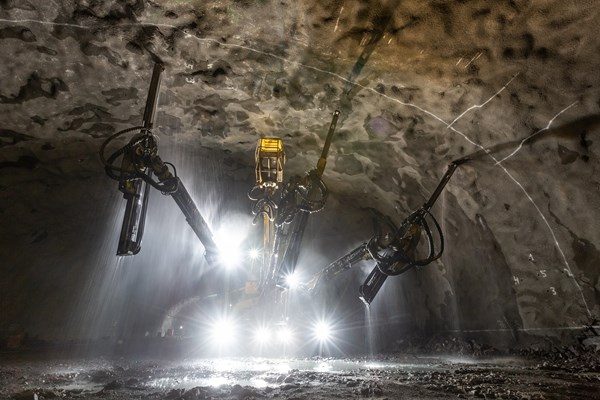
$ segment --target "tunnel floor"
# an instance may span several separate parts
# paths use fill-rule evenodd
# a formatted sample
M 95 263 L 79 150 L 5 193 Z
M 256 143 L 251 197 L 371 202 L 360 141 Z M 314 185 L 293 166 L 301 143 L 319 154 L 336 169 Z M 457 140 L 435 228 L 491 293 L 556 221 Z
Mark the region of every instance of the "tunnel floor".
M 75 358 L 5 354 L 0 356 L 0 398 L 5 399 L 168 399 L 172 400 L 215 399 L 297 399 L 365 398 L 382 399 L 493 398 L 512 399 L 587 399 L 600 398 L 600 373 L 597 369 L 589 370 L 572 365 L 558 365 L 543 361 L 513 358 L 467 359 L 469 358 L 403 356 L 344 359 L 320 358 L 299 359 L 275 358 L 217 358 L 190 360 L 174 360 L 115 357 Z

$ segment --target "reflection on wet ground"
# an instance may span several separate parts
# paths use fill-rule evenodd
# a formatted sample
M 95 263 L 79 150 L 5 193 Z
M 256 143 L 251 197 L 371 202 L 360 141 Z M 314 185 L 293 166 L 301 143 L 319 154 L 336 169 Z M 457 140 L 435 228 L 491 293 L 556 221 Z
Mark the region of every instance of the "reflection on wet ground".
M 412 398 L 469 397 L 521 399 L 526 398 L 594 398 L 600 391 L 600 371 L 587 371 L 576 374 L 571 371 L 558 369 L 545 369 L 542 364 L 514 358 L 478 360 L 442 357 L 434 358 L 408 356 L 365 359 L 350 359 L 220 358 L 174 361 L 155 360 L 111 359 L 106 358 L 62 360 L 27 360 L 15 358 L 3 361 L 0 368 L 0 398 L 7 398 L 71 398 L 112 399 L 123 398 L 192 399 L 222 398 L 226 399 L 267 398 L 326 399 L 324 398 L 367 396 L 377 398 L 396 398 L 408 396 Z
M 407 369 L 424 368 L 424 365 L 412 364 L 403 364 L 392 362 L 378 362 L 336 359 L 271 359 L 251 358 L 249 359 L 225 359 L 203 360 L 189 363 L 184 367 L 186 371 L 185 375 L 176 374 L 172 376 L 164 376 L 148 382 L 149 386 L 164 388 L 189 388 L 197 386 L 217 386 L 238 384 L 244 386 L 250 386 L 262 388 L 272 384 L 279 385 L 282 376 L 294 372 L 311 372 L 332 374 L 332 375 L 371 369 Z

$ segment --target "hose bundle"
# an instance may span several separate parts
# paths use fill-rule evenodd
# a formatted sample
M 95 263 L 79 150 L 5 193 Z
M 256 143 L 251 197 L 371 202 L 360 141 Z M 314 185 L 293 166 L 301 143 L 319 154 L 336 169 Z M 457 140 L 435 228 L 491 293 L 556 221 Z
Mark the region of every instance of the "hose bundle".
M 384 238 L 377 236 L 373 237 L 367 244 L 367 248 L 371 257 L 376 260 L 378 269 L 384 274 L 388 276 L 397 276 L 415 267 L 427 265 L 441 257 L 444 250 L 444 240 L 441 228 L 438 222 L 428 209 L 423 207 L 412 213 L 409 217 L 405 219 L 392 240 L 392 244 L 383 248 L 380 244 Z M 409 254 L 415 251 L 421 236 L 421 232 L 424 232 L 427 240 L 428 250 L 427 257 L 420 259 L 416 259 Z M 431 222 L 439 238 L 439 244 L 436 249 L 434 237 L 434 232 L 431 228 Z
M 156 147 L 157 138 L 153 136 L 151 130 L 140 126 L 127 128 L 115 133 L 106 139 L 102 144 L 99 151 L 100 159 L 104 166 L 107 174 L 110 178 L 119 181 L 140 178 L 165 195 L 172 194 L 178 190 L 178 185 L 177 172 L 175 166 L 168 161 L 163 163 L 171 167 L 173 178 L 162 182 L 152 179 L 151 175 L 136 167 L 131 169 L 124 169 L 115 165 L 116 160 L 121 156 L 125 156 L 128 154 L 135 154 L 135 148 L 142 145 L 145 149 L 154 150 Z M 117 138 L 132 131 L 140 131 L 140 134 L 135 136 L 124 146 L 114 151 L 107 159 L 105 153 L 106 147 Z M 148 146 L 148 142 L 152 143 L 153 147 Z M 147 160 L 150 165 L 152 160 Z M 116 172 L 120 173 L 117 176 Z

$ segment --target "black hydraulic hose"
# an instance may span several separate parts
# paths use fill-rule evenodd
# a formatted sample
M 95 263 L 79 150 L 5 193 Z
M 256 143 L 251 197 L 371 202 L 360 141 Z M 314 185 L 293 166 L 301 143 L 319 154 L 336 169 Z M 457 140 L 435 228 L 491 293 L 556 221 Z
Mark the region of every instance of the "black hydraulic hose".
M 282 227 L 283 225 L 290 224 L 294 218 L 300 210 L 295 207 L 289 207 L 286 201 L 282 206 L 281 202 L 278 208 L 280 210 L 276 217 L 275 222 L 276 227 Z
M 279 212 L 276 217 L 275 226 L 281 226 L 292 222 L 297 214 L 301 212 L 311 214 L 321 211 L 324 207 L 329 194 L 328 188 L 324 181 L 319 177 L 316 170 L 311 170 L 303 183 L 301 177 L 294 177 L 283 187 L 279 196 L 280 200 L 277 208 Z M 248 193 L 248 197 L 253 200 L 253 189 Z M 315 200 L 309 198 L 314 195 L 320 196 Z
M 135 178 L 139 178 L 143 180 L 149 184 L 156 189 L 160 191 L 164 194 L 169 194 L 173 193 L 177 190 L 178 184 L 176 180 L 175 180 L 173 185 L 170 186 L 164 183 L 162 184 L 154 180 L 148 175 L 136 170 L 132 171 L 124 171 L 125 174 L 131 175 Z M 109 157 L 107 161 L 112 162 L 126 150 L 126 147 L 125 147 L 118 150 Z M 111 171 L 115 169 L 120 171 L 120 168 L 110 168 L 110 166 L 106 168 L 108 176 L 116 180 L 122 179 Z M 174 168 L 174 177 L 177 177 L 175 167 L 170 163 L 164 163 L 170 165 Z
M 283 225 L 291 223 L 294 218 L 299 211 L 295 198 L 297 182 L 292 178 L 282 189 L 280 195 L 280 200 L 278 206 L 279 211 L 276 216 L 275 221 L 276 227 L 282 227 Z
M 428 254 L 426 258 L 422 260 L 415 260 L 414 262 L 416 266 L 423 266 L 428 264 L 433 261 L 432 258 L 435 253 L 435 248 L 434 239 L 431 231 L 429 225 L 424 216 L 420 224 L 425 232 L 427 237 L 428 249 Z
M 128 148 L 127 149 L 127 146 L 124 147 L 119 149 L 109 156 L 108 160 L 105 161 L 110 165 L 105 165 L 105 171 L 106 173 L 111 179 L 116 180 L 120 180 L 121 178 L 119 175 L 115 174 L 112 167 L 111 167 L 113 163 L 117 158 L 125 153 Z
M 269 190 L 266 188 L 261 188 L 260 186 L 256 186 L 248 191 L 247 195 L 249 199 L 256 202 L 252 208 L 252 212 L 255 216 L 253 220 L 253 226 L 257 223 L 260 215 L 266 215 L 270 221 L 273 221 L 275 217 L 275 210 L 277 209 L 277 205 L 271 198 L 269 194 Z
M 169 179 L 169 184 L 165 183 L 160 183 L 154 180 L 148 175 L 140 172 L 136 172 L 135 175 L 143 180 L 162 193 L 166 195 L 172 194 L 177 192 L 179 185 L 179 181 L 174 177 Z
M 320 212 L 324 207 L 329 194 L 328 189 L 325 183 L 321 178 L 311 180 L 314 183 L 307 185 L 306 194 L 299 188 L 296 189 L 296 191 L 302 199 L 302 203 L 298 207 L 299 210 L 310 213 Z M 308 196 L 314 190 L 312 185 L 316 183 L 318 185 L 318 189 L 321 195 L 319 199 L 315 200 L 311 200 Z
M 99 154 L 101 161 L 105 167 L 113 171 L 120 172 L 128 173 L 131 171 L 126 171 L 114 166 L 106 160 L 104 153 L 107 145 L 115 139 L 123 134 L 138 130 L 142 131 L 147 129 L 138 125 L 137 127 L 133 127 L 124 129 L 112 135 L 105 140 L 100 147 Z M 123 151 L 130 145 L 129 144 L 116 151 Z
M 160 183 L 154 180 L 148 175 L 136 170 L 127 170 L 114 166 L 114 162 L 118 157 L 122 155 L 134 145 L 140 142 L 130 143 L 113 152 L 106 160 L 105 153 L 105 149 L 108 144 L 121 135 L 137 130 L 142 131 L 146 131 L 146 133 L 150 133 L 149 129 L 142 127 L 130 127 L 122 130 L 112 135 L 102 143 L 99 153 L 101 161 L 104 164 L 107 175 L 112 179 L 117 180 L 121 180 L 121 177 L 115 174 L 115 172 L 131 175 L 135 178 L 139 178 L 142 179 L 156 189 L 160 191 L 164 194 L 171 194 L 177 191 L 178 184 L 176 179 L 172 180 L 173 184 L 169 185 L 164 183 Z M 173 169 L 173 177 L 177 178 L 177 172 L 175 166 L 169 162 L 164 162 Z M 142 137 L 140 140 L 144 140 Z
M 257 185 L 248 191 L 247 195 L 249 199 L 253 201 L 257 201 L 267 196 L 267 192 L 266 188 L 261 188 L 261 187 Z M 260 192 L 258 193 L 255 196 L 255 192 Z M 262 190 L 262 192 L 259 191 Z
M 394 239 L 391 244 L 381 241 L 382 236 L 375 236 L 366 244 L 368 254 L 376 261 L 376 265 L 369 274 L 359 289 L 359 298 L 367 305 L 371 304 L 388 276 L 399 275 L 413 268 L 426 265 L 440 258 L 444 250 L 444 239 L 441 227 L 430 211 L 436 201 L 458 166 L 470 160 L 470 156 L 453 161 L 432 195 L 422 207 L 408 217 L 397 231 Z M 427 257 L 421 260 L 416 260 L 409 256 L 408 252 L 417 250 L 418 243 L 420 236 L 416 237 L 417 231 L 421 229 L 425 231 L 426 240 L 429 248 Z M 439 236 L 439 250 L 436 254 L 434 235 L 428 217 L 433 221 L 433 225 Z
M 172 166 L 171 167 L 173 171 L 172 175 L 174 176 L 172 177 L 176 177 L 178 176 L 176 167 L 175 166 L 175 165 L 170 162 L 164 162 L 165 166 L 166 165 Z
M 282 190 L 280 203 L 278 208 L 280 211 L 277 217 L 276 225 L 280 226 L 291 223 L 298 213 L 302 212 L 310 214 L 318 212 L 322 210 L 328 197 L 328 189 L 325 183 L 320 178 L 311 179 L 313 183 L 305 186 L 300 185 L 297 181 L 295 182 L 290 181 Z M 316 181 L 317 188 L 320 194 L 320 198 L 316 200 L 309 200 L 310 193 L 313 192 L 313 185 Z M 297 204 L 296 194 L 300 199 L 300 204 Z
M 274 211 L 277 207 L 273 200 L 267 197 L 257 201 L 253 207 L 252 212 L 255 216 L 254 221 L 253 219 L 253 224 L 256 224 L 260 215 L 266 215 L 270 221 L 273 221 L 275 217 L 275 211 Z
M 397 249 L 389 256 L 380 255 L 377 251 L 377 237 L 372 238 L 367 245 L 369 254 L 377 263 L 378 269 L 384 274 L 388 276 L 397 276 L 415 267 L 427 265 L 441 257 L 444 250 L 444 239 L 441 227 L 433 215 L 426 209 L 421 209 L 415 216 L 413 222 L 409 216 L 409 223 L 399 229 L 407 231 L 408 227 L 406 225 L 417 225 L 421 227 L 427 238 L 428 250 L 428 254 L 426 258 L 417 260 L 408 255 L 404 249 Z M 440 239 L 439 250 L 437 253 L 433 233 L 426 219 L 428 215 L 433 222 L 436 230 Z M 393 270 L 392 266 L 397 263 L 401 263 L 405 264 L 400 270 Z
M 434 251 L 431 252 L 431 256 L 427 259 L 428 261 L 425 265 L 440 258 L 443 253 L 444 249 L 444 238 L 441 227 L 438 222 L 436 218 L 433 216 L 429 210 L 426 210 L 426 212 L 431 218 L 439 235 L 440 242 L 439 245 L 439 251 L 436 255 Z M 432 244 L 433 242 L 433 236 L 432 238 Z M 430 234 L 431 236 L 431 231 Z
M 377 252 L 378 248 L 378 237 L 372 238 L 368 244 L 368 249 L 372 258 L 377 261 L 377 266 L 381 273 L 390 276 L 398 275 L 405 272 L 414 267 L 427 265 L 440 258 L 444 250 L 444 239 L 442 230 L 437 220 L 431 213 L 431 209 L 458 166 L 466 162 L 470 161 L 471 157 L 463 157 L 450 163 L 447 171 L 433 193 L 423 207 L 412 214 L 408 217 L 398 231 L 398 236 L 402 239 L 411 226 L 417 226 L 424 231 L 427 238 L 428 250 L 428 255 L 425 259 L 416 260 L 407 254 L 407 250 L 401 248 L 395 249 L 391 255 L 387 256 L 381 255 Z M 431 219 L 439 237 L 439 250 L 437 253 L 433 232 L 427 220 L 427 216 Z M 401 262 L 406 265 L 397 270 L 392 269 L 393 265 Z

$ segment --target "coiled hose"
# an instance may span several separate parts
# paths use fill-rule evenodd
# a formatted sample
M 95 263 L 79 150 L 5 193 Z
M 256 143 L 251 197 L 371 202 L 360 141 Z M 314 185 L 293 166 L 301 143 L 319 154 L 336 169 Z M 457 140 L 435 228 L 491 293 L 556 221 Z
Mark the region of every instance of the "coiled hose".
M 402 240 L 409 240 L 405 249 L 400 246 L 394 247 L 392 251 L 387 248 L 381 251 L 379 244 L 381 237 L 377 236 L 373 237 L 367 244 L 367 248 L 371 257 L 376 260 L 378 269 L 384 274 L 388 276 L 397 276 L 415 267 L 427 265 L 441 257 L 444 250 L 444 239 L 441 227 L 438 222 L 428 209 L 424 208 L 420 209 L 412 213 L 403 223 L 397 232 L 395 241 L 402 245 Z M 418 231 L 423 231 L 426 235 L 428 247 L 428 254 L 426 258 L 420 259 L 415 259 L 408 254 L 410 251 L 414 250 L 419 239 L 416 235 L 421 233 Z M 428 218 L 432 221 L 440 240 L 439 249 L 437 252 L 433 233 Z M 401 268 L 397 268 L 398 264 L 403 264 Z
M 166 182 L 161 183 L 151 178 L 149 174 L 145 174 L 137 169 L 125 170 L 114 165 L 118 157 L 122 156 L 127 152 L 132 150 L 134 146 L 139 144 L 148 137 L 152 135 L 152 130 L 139 126 L 123 129 L 108 137 L 102 144 L 99 151 L 100 159 L 104 166 L 106 173 L 110 178 L 118 181 L 122 181 L 122 176 L 115 173 L 118 172 L 127 176 L 135 178 L 140 178 L 164 194 L 172 194 L 178 190 L 179 179 L 170 179 L 167 184 Z M 132 140 L 124 146 L 116 150 L 107 159 L 105 153 L 106 147 L 114 140 L 120 136 L 134 131 L 139 131 L 143 134 L 136 140 Z M 164 164 L 170 166 L 173 170 L 172 174 L 173 178 L 177 178 L 177 172 L 175 166 L 169 162 L 164 162 Z

